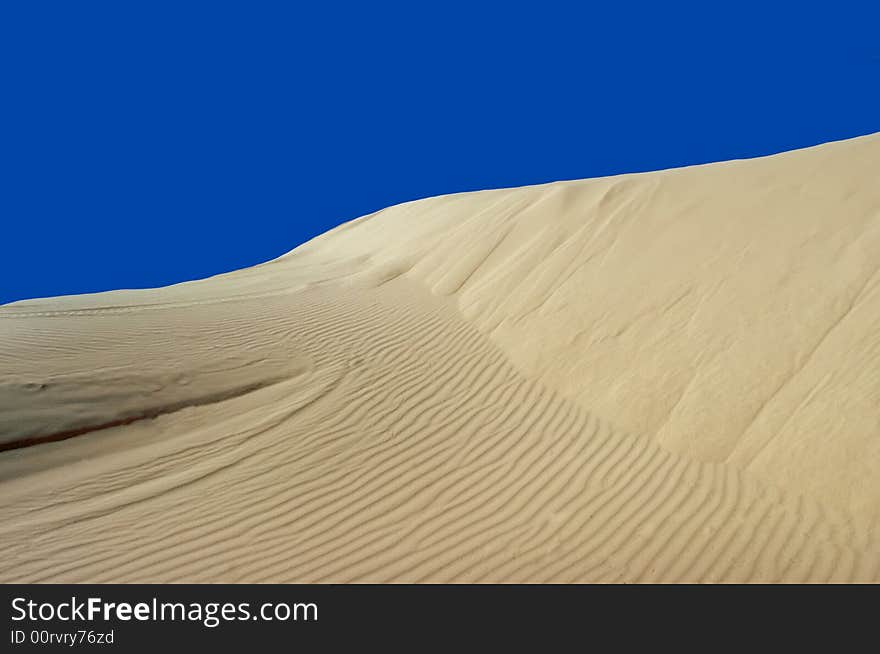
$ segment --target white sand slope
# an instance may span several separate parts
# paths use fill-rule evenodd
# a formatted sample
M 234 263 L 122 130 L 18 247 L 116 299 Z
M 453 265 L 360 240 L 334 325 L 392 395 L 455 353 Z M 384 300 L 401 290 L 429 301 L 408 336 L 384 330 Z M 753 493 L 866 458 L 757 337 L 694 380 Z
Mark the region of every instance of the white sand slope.
M 431 581 L 879 581 L 880 566 L 880 134 L 770 157 L 650 173 L 440 197 L 400 205 L 345 224 L 270 263 L 211 279 L 164 288 L 20 302 L 0 308 L 0 581 Z

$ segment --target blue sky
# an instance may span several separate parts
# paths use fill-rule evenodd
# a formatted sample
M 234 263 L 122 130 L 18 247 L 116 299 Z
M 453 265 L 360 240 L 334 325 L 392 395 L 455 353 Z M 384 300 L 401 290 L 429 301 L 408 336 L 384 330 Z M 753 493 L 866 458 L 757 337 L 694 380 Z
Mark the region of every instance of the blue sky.
M 26 298 L 163 285 L 236 269 L 273 258 L 341 222 L 398 202 L 446 193 L 647 170 L 765 154 L 880 131 L 880 9 L 877 2 L 833 2 L 820 9 L 807 2 L 400 3 L 166 2 L 9 2 L 0 9 L 2 139 L 0 143 L 0 303 Z

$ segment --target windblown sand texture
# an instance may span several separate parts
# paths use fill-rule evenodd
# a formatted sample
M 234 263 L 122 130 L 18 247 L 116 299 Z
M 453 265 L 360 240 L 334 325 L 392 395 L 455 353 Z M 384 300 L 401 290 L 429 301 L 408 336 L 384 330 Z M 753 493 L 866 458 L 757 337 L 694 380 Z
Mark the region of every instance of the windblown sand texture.
M 0 581 L 279 582 L 878 581 L 880 571 L 880 134 L 774 156 L 648 173 L 437 197 L 399 205 L 347 223 L 269 263 L 205 280 L 163 288 L 19 302 L 0 308 Z

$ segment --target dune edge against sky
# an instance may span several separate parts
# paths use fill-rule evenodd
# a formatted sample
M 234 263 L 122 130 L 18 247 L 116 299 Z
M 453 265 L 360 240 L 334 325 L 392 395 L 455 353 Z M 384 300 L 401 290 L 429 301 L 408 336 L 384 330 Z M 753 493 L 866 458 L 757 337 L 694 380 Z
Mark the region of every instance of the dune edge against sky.
M 876 525 L 880 511 L 879 454 L 876 419 L 880 307 L 880 137 L 873 135 L 768 157 L 630 175 L 437 197 L 392 207 L 343 225 L 264 265 L 173 287 L 19 302 L 0 308 L 0 445 L 76 431 L 77 437 L 0 452 L 1 527 L 8 554 L 0 579 L 11 581 L 874 581 L 880 573 Z

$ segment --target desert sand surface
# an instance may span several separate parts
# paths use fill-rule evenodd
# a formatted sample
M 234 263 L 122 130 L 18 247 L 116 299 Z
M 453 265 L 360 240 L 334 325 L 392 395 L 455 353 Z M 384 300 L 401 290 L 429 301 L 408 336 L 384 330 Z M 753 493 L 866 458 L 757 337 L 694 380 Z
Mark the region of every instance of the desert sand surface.
M 880 134 L 770 156 L 654 172 L 443 196 L 398 205 L 349 222 L 264 265 L 173 287 L 24 301 L 0 306 L 0 582 L 876 582 L 880 570 Z

